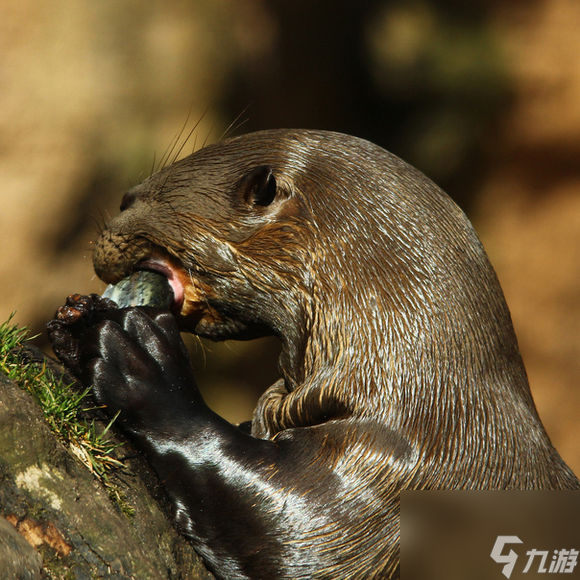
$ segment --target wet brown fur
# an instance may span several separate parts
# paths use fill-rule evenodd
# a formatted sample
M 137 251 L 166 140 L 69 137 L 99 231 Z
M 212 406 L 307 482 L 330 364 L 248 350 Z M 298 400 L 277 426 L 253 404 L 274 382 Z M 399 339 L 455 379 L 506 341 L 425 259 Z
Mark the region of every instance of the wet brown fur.
M 342 554 L 339 565 L 317 572 L 322 577 L 356 577 L 393 575 L 397 565 L 398 495 L 401 489 L 549 489 L 578 488 L 578 482 L 551 445 L 536 411 L 508 311 L 498 280 L 469 221 L 452 200 L 426 177 L 388 152 L 363 140 L 336 133 L 284 130 L 253 133 L 208 147 L 150 177 L 126 196 L 123 212 L 108 225 L 96 245 L 95 270 L 104 280 L 115 283 L 151 254 L 169 254 L 188 276 L 196 305 L 182 311 L 184 328 L 216 340 L 274 334 L 281 339 L 280 380 L 264 393 L 253 415 L 252 436 L 281 442 L 298 428 L 312 434 L 314 448 L 305 497 L 317 497 L 317 465 L 350 483 L 347 494 L 325 498 L 329 508 L 340 512 L 343 503 L 369 491 L 373 497 L 319 529 L 314 524 L 300 536 L 285 539 L 306 550 L 336 550 Z M 252 203 L 255 168 L 266 168 L 275 176 L 276 194 L 269 204 Z M 301 487 L 272 463 L 270 479 L 290 494 Z

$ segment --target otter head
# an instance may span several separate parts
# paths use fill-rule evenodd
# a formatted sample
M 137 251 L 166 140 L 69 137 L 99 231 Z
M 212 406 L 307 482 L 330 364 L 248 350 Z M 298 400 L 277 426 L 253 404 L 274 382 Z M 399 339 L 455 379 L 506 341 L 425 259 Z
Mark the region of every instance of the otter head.
M 267 143 L 232 140 L 202 150 L 162 170 L 125 194 L 121 204 L 121 213 L 108 224 L 96 242 L 94 257 L 95 272 L 106 282 L 115 283 L 137 269 L 156 270 L 167 276 L 175 297 L 173 308 L 183 329 L 211 339 L 248 338 L 270 334 L 284 335 L 288 330 L 288 310 L 296 301 L 298 290 L 305 282 L 305 273 L 299 264 L 309 261 L 301 224 L 304 209 L 284 171 L 280 155 L 275 155 Z

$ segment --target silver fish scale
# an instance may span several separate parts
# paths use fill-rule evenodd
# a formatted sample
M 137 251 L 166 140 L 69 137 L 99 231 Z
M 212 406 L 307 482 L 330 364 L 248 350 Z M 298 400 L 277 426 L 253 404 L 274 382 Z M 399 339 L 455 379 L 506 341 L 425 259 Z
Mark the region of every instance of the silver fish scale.
M 114 285 L 109 285 L 105 290 L 102 296 L 112 300 L 121 308 L 137 306 L 148 306 L 162 308 L 169 308 L 174 300 L 173 292 L 169 284 L 167 279 L 164 275 L 150 271 L 137 271 Z

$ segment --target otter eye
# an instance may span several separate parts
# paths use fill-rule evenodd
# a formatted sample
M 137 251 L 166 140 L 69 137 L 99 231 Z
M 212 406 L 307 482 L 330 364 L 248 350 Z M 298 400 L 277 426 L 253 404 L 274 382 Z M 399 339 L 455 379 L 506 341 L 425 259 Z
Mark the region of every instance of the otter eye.
M 243 196 L 246 203 L 250 205 L 267 206 L 273 202 L 276 197 L 278 189 L 276 179 L 271 167 L 267 166 L 262 166 L 255 169 L 248 175 L 244 179 L 242 184 Z

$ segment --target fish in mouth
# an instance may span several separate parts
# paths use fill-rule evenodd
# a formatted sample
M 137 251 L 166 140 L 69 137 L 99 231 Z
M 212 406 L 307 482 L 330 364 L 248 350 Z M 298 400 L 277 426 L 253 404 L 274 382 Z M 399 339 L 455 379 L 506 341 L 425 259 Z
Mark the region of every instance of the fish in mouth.
M 182 280 L 184 271 L 170 264 L 168 260 L 151 258 L 138 264 L 133 272 L 115 284 L 109 284 L 101 296 L 113 301 L 121 308 L 145 306 L 170 309 L 174 314 L 179 315 L 184 304 L 186 286 Z

